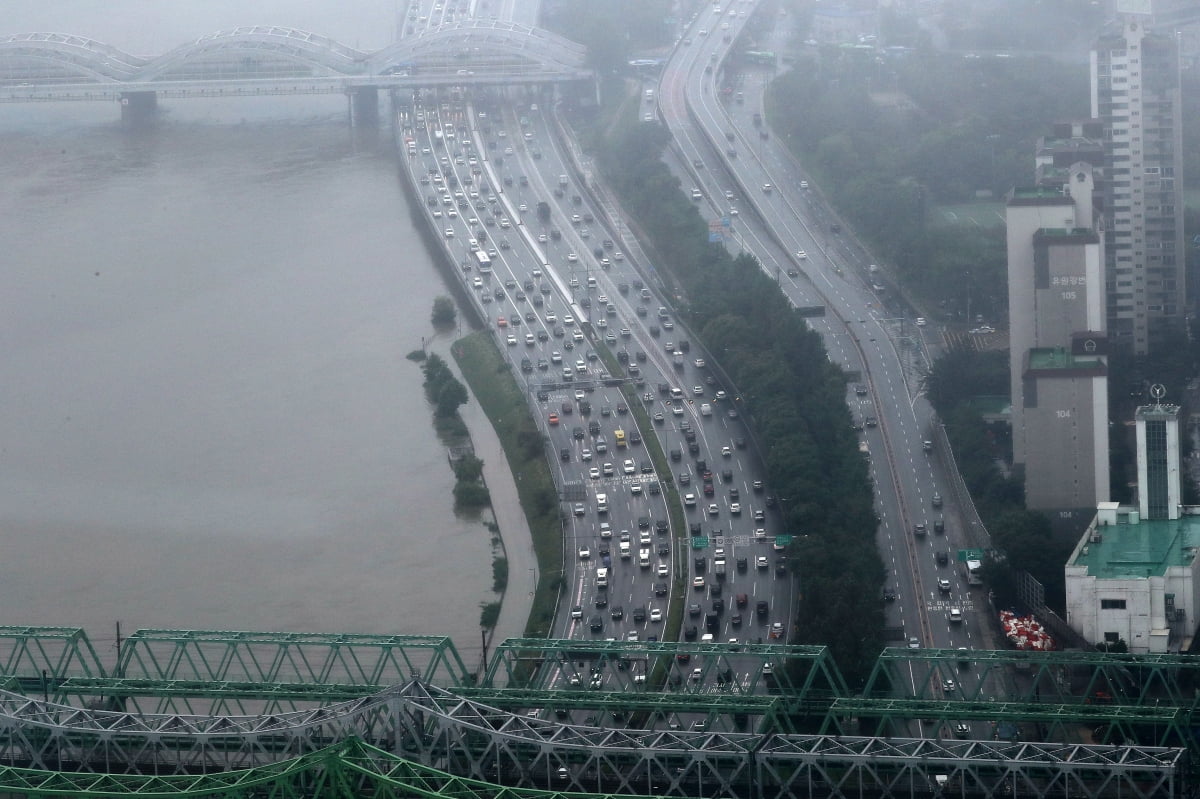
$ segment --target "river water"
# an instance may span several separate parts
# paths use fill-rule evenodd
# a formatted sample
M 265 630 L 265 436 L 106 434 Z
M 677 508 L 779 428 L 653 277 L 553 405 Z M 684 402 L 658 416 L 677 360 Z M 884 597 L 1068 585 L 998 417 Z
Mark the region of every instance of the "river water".
M 342 97 L 164 101 L 158 125 L 137 132 L 123 128 L 114 105 L 0 106 L 0 268 L 4 281 L 0 340 L 0 624 L 83 626 L 102 643 L 120 619 L 126 631 L 140 627 L 448 634 L 467 653 L 478 638 L 479 605 L 491 599 L 492 542 L 481 522 L 454 516 L 451 473 L 422 391 L 420 369 L 403 357 L 429 337 L 432 298 L 447 291 L 415 229 L 387 133 L 350 130 Z M 16 2 L 14 31 L 55 30 L 86 34 L 135 52 L 159 53 L 193 37 L 247 20 L 215 19 L 245 4 L 199 4 L 161 31 L 128 26 L 129 42 L 116 35 L 144 2 L 89 3 L 62 3 L 86 11 L 76 25 L 36 19 L 38 5 Z M 364 2 L 360 31 L 378 37 L 393 4 Z M 384 43 L 358 41 L 329 4 L 326 30 L 366 48 Z

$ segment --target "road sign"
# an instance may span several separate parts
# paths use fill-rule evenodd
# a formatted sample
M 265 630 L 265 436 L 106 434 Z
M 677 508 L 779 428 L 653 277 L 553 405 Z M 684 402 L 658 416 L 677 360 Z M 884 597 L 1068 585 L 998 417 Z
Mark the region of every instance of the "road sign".
M 786 546 L 790 545 L 793 539 L 793 536 L 789 534 L 783 535 L 777 535 L 775 538 L 775 544 L 779 546 Z
M 693 549 L 703 549 L 709 547 L 709 541 L 708 537 L 692 537 L 691 541 Z
M 724 240 L 724 235 L 720 232 L 710 231 L 708 235 L 708 243 L 722 243 Z
M 971 560 L 982 560 L 984 556 L 984 551 L 980 549 L 964 549 L 957 552 L 957 560 L 960 562 L 965 562 Z

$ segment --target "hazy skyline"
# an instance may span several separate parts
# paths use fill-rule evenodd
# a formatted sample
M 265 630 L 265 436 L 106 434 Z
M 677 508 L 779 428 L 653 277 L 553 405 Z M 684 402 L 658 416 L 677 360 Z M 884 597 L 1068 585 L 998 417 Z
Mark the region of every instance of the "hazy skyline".
M 66 33 L 91 38 L 137 55 L 159 55 L 203 36 L 240 26 L 271 25 L 294 28 L 329 37 L 348 46 L 366 50 L 380 49 L 392 40 L 397 9 L 408 5 L 397 0 L 261 0 L 251 5 L 235 0 L 179 0 L 169 3 L 148 3 L 143 0 L 58 0 L 50 4 L 34 0 L 12 0 L 6 4 L 0 35 L 36 32 Z

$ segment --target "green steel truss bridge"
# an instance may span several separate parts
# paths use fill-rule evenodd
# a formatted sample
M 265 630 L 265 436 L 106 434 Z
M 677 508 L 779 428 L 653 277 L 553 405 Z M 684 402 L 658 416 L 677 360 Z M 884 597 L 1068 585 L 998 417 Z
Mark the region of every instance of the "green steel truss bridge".
M 1192 657 L 885 649 L 862 695 L 850 693 L 824 647 L 514 639 L 502 643 L 483 674 L 469 673 L 449 639 L 441 637 L 163 630 L 140 630 L 126 640 L 115 667 L 106 667 L 81 629 L 0 627 L 0 792 L 8 796 L 231 796 L 262 797 L 652 795 L 744 798 L 925 796 L 1155 797 L 1192 795 L 1196 778 L 1197 659 Z M 889 686 L 933 684 L 951 672 L 965 684 L 953 699 L 946 695 L 900 695 Z M 1003 701 L 979 694 L 976 688 L 1001 675 L 1010 689 Z M 942 732 L 963 721 L 994 734 L 957 738 Z

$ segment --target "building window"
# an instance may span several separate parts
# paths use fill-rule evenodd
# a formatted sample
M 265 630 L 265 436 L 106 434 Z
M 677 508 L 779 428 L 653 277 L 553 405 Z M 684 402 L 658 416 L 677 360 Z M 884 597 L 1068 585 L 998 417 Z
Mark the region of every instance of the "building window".
M 1126 609 L 1126 599 L 1101 599 L 1101 610 L 1122 610 Z
M 1110 643 L 1117 643 L 1120 639 L 1119 633 L 1115 632 L 1104 632 L 1104 638 L 1105 642 Z

